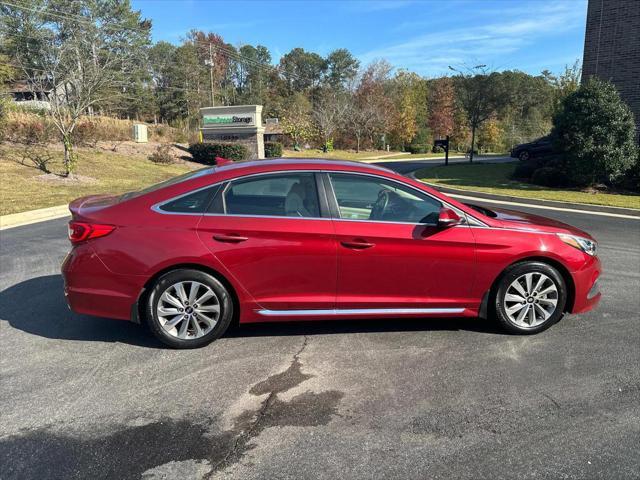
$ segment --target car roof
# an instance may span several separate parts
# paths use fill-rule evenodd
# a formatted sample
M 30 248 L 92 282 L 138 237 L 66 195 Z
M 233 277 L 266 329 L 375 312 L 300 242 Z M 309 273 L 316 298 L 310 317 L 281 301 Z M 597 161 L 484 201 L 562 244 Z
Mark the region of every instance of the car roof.
M 334 169 L 338 170 L 347 169 L 355 169 L 361 171 L 368 171 L 393 173 L 392 170 L 379 166 L 362 162 L 345 160 L 329 160 L 325 159 L 301 158 L 280 158 L 276 159 L 239 161 L 216 167 L 212 173 L 221 173 L 233 171 L 235 173 L 239 171 L 246 170 L 261 169 L 265 167 L 272 167 L 275 171 L 279 167 L 284 170 L 307 169 Z

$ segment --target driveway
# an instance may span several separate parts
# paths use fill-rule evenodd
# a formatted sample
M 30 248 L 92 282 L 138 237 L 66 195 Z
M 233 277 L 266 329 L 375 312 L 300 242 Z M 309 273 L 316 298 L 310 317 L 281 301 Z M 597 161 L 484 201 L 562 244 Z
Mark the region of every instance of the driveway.
M 140 325 L 71 314 L 64 304 L 59 266 L 67 249 L 65 218 L 0 232 L 0 405 L 0 479 L 46 478 L 329 478 L 637 478 L 640 470 L 640 221 L 555 211 L 530 210 L 585 228 L 598 238 L 605 272 L 602 278 L 603 300 L 599 309 L 581 316 L 568 316 L 551 329 L 534 336 L 506 336 L 485 321 L 470 319 L 325 322 L 244 326 L 202 350 L 183 351 L 165 350 Z

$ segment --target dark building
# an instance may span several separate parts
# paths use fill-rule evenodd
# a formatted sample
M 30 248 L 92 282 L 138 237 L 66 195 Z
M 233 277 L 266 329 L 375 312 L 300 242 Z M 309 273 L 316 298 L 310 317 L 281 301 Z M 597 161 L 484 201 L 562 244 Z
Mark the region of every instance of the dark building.
M 640 0 L 589 0 L 587 16 L 583 65 L 583 79 L 593 75 L 612 82 L 617 88 L 622 98 L 630 107 L 634 114 L 636 123 L 636 132 L 640 135 Z

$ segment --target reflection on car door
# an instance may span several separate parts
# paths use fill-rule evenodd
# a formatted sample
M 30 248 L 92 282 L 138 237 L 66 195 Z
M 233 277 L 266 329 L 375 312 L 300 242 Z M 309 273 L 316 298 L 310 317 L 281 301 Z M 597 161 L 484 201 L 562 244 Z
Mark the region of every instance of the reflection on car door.
M 463 307 L 469 305 L 475 266 L 474 241 L 469 227 L 465 225 L 446 228 L 437 227 L 437 219 L 441 205 L 439 201 L 411 187 L 380 177 L 367 175 L 332 173 L 328 175 L 330 187 L 328 191 L 334 209 L 336 238 L 338 242 L 338 264 L 337 309 L 366 309 L 435 308 Z
M 258 175 L 232 181 L 219 192 L 211 207 L 213 211 L 203 216 L 198 228 L 200 238 L 228 269 L 235 278 L 263 308 L 271 310 L 332 309 L 335 305 L 336 275 L 336 246 L 332 223 L 319 200 L 315 174 L 307 172 L 290 172 Z

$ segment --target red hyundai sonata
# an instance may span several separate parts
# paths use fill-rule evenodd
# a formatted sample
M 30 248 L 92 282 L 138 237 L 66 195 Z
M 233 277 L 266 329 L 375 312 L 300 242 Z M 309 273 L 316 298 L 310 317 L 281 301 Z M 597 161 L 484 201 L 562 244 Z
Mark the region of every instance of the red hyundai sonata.
M 201 347 L 222 335 L 233 320 L 242 323 L 282 320 L 424 317 L 493 317 L 510 333 L 537 333 L 558 321 L 565 312 L 580 313 L 595 307 L 600 298 L 597 280 L 601 271 L 594 238 L 579 229 L 547 218 L 501 209 L 489 209 L 461 203 L 422 184 L 379 167 L 359 163 L 321 160 L 273 160 L 235 163 L 196 171 L 140 191 L 114 196 L 88 196 L 70 203 L 69 237 L 73 246 L 62 266 L 67 301 L 75 312 L 145 323 L 161 341 L 175 348 Z

